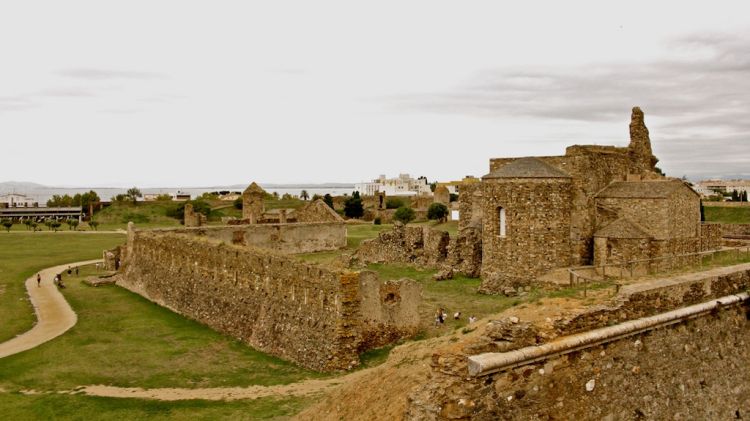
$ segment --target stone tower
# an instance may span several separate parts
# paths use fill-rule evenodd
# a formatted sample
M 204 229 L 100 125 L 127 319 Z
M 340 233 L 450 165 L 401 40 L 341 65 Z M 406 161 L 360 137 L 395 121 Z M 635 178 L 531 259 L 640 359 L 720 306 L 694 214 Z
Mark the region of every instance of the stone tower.
M 632 172 L 637 173 L 641 173 L 653 171 L 658 160 L 653 154 L 648 129 L 645 124 L 643 111 L 638 107 L 633 107 L 631 116 L 629 153 L 631 162 Z
M 249 220 L 251 224 L 259 223 L 265 210 L 264 207 L 264 196 L 266 192 L 258 185 L 253 181 L 245 190 L 242 195 L 243 208 L 243 219 Z
M 556 268 L 569 266 L 571 259 L 571 240 L 572 180 L 570 175 L 536 158 L 531 157 L 514 160 L 482 178 L 483 202 L 482 208 L 483 218 L 482 237 L 483 243 L 481 292 L 500 293 L 531 285 L 538 276 Z
M 450 205 L 450 192 L 446 186 L 441 185 L 437 186 L 434 192 L 434 202 L 439 203 L 446 205 Z

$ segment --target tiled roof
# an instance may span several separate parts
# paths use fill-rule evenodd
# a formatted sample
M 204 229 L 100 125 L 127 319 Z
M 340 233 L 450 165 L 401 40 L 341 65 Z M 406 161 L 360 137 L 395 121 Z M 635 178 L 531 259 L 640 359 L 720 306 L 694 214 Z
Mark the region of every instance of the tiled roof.
M 650 181 L 619 181 L 613 182 L 599 192 L 596 197 L 601 198 L 666 198 L 679 189 L 687 187 L 682 181 L 676 180 L 652 180 Z
M 534 157 L 527 157 L 517 159 L 501 167 L 482 177 L 484 179 L 511 178 L 572 178 L 568 174 Z

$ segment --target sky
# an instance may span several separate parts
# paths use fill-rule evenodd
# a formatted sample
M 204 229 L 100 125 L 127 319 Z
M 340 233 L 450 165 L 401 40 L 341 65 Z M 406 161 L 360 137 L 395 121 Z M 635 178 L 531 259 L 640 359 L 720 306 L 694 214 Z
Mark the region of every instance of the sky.
M 566 146 L 574 144 L 627 145 L 631 107 L 641 106 L 659 165 L 669 176 L 697 178 L 750 175 L 750 7 L 740 2 L 633 1 L 623 2 L 382 1 L 118 1 L 2 2 L 0 10 L 0 179 L 60 186 L 208 186 L 250 183 L 300 183 L 357 182 L 404 172 L 441 181 L 487 174 L 491 157 L 563 154 Z

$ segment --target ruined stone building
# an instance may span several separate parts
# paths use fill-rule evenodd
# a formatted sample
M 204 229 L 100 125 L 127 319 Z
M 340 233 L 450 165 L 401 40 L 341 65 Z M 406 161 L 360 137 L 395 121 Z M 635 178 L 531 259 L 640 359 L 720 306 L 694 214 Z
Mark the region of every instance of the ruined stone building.
M 141 230 L 129 224 L 127 245 L 104 253 L 106 265 L 114 269 L 122 262 L 117 284 L 172 310 L 240 340 L 260 350 L 315 370 L 327 371 L 351 368 L 359 364 L 359 353 L 416 334 L 420 323 L 418 305 L 421 299 L 421 285 L 408 279 L 381 281 L 375 273 L 309 263 L 294 255 L 301 253 L 339 250 L 347 245 L 346 226 L 343 220 L 322 201 L 314 201 L 288 215 L 285 209 L 275 213 L 276 221 L 263 207 L 264 191 L 253 182 L 243 195 L 245 219 L 233 225 L 202 226 L 203 217 L 186 204 L 185 228 Z
M 496 293 L 530 285 L 537 277 L 554 269 L 626 258 L 652 258 L 667 254 L 698 251 L 702 245 L 698 196 L 680 181 L 665 178 L 656 169 L 657 158 L 653 155 L 648 130 L 645 125 L 642 111 L 636 106 L 632 111 L 630 127 L 630 144 L 626 147 L 587 145 L 575 145 L 567 148 L 565 155 L 517 158 L 495 158 L 490 160 L 490 172 L 482 178 L 482 182 L 463 186 L 459 199 L 460 215 L 459 230 L 476 229 L 481 231 L 483 292 Z

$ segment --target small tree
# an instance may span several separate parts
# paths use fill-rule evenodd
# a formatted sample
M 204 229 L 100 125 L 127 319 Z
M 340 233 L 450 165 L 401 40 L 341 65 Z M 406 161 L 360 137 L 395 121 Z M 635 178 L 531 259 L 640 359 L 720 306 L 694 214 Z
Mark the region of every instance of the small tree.
M 36 221 L 32 221 L 30 225 L 33 232 L 36 232 L 37 230 L 38 223 Z
M 98 225 L 99 227 L 99 222 L 94 220 L 92 220 L 88 223 L 91 228 L 93 228 L 96 232 L 97 230 Z
M 364 214 L 364 209 L 362 201 L 358 192 L 354 192 L 352 196 L 345 201 L 344 206 L 344 213 L 346 217 L 353 218 L 361 218 Z
M 8 232 L 9 232 L 13 225 L 13 221 L 10 219 L 3 219 L 0 223 L 5 227 Z
M 398 221 L 402 222 L 403 224 L 407 224 L 415 219 L 416 217 L 415 213 L 413 209 L 409 207 L 404 206 L 397 209 L 395 213 L 393 218 Z
M 240 195 L 240 197 L 237 197 L 233 202 L 234 207 L 237 209 L 241 210 L 243 207 L 243 199 Z
M 448 210 L 447 206 L 441 203 L 437 202 L 433 203 L 428 207 L 427 216 L 429 220 L 436 220 L 440 222 L 446 222 L 448 214 Z
M 328 193 L 324 195 L 323 200 L 331 209 L 334 209 L 334 205 L 332 196 Z
M 135 206 L 137 202 L 137 198 L 143 197 L 142 196 L 141 190 L 136 187 L 131 187 L 133 188 L 128 189 L 126 193 L 126 196 L 132 201 Z
M 69 230 L 77 230 L 77 226 L 79 225 L 79 221 L 77 219 L 71 218 L 65 221 L 65 223 L 69 226 Z
M 25 219 L 23 222 L 23 223 L 26 227 L 27 230 L 30 230 L 30 228 L 32 221 L 31 219 Z
M 300 198 L 305 201 L 309 199 L 309 195 L 307 191 L 306 190 L 302 190 L 300 194 Z
M 61 222 L 57 220 L 52 220 L 50 223 L 50 227 L 55 233 L 60 226 L 61 226 Z

